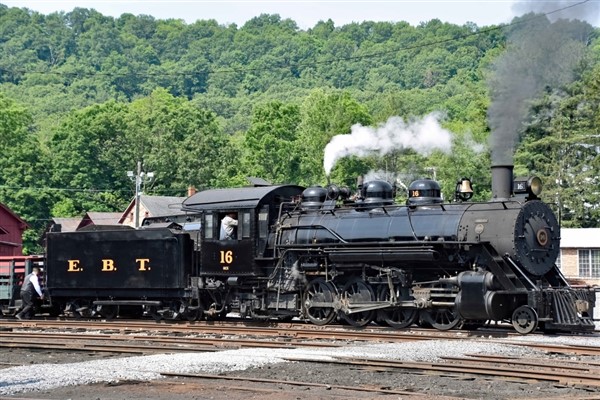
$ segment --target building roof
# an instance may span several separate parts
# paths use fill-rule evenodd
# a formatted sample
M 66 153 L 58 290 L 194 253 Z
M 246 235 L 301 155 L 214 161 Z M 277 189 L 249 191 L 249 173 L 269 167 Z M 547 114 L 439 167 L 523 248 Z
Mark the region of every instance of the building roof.
M 187 198 L 183 197 L 167 196 L 146 196 L 142 195 L 140 198 L 140 204 L 153 216 L 164 216 L 184 214 L 186 213 L 181 210 L 183 201 Z
M 182 204 L 186 197 L 166 196 L 154 196 L 140 195 L 140 205 L 147 210 L 149 216 L 154 217 L 184 215 L 185 213 L 182 209 Z M 119 216 L 118 223 L 123 223 L 127 218 L 130 213 L 134 213 L 135 205 L 135 197 L 134 197 L 124 212 Z M 143 219 L 142 215 L 139 219 Z
M 55 225 L 61 225 L 61 231 L 64 232 L 72 232 L 76 230 L 80 223 L 82 219 L 83 218 L 77 217 L 73 218 L 53 218 L 51 222 Z
M 109 212 L 87 212 L 81 220 L 77 228 L 77 230 L 89 225 L 119 225 L 119 220 L 121 216 L 121 213 Z
M 600 248 L 600 228 L 561 228 L 561 239 L 560 248 Z
M 14 212 L 7 206 L 5 204 L 1 203 L 0 204 L 0 209 L 3 209 L 8 215 L 12 217 L 17 221 L 19 225 L 21 230 L 25 230 L 25 229 L 29 228 L 28 224 Z

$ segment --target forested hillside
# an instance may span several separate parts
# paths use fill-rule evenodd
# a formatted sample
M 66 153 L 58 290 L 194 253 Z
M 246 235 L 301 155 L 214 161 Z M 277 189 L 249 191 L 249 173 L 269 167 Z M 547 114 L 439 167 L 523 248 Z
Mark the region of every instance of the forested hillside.
M 489 199 L 490 159 L 488 110 L 497 98 L 508 97 L 522 85 L 493 87 L 503 62 L 513 67 L 517 61 L 536 60 L 536 52 L 553 55 L 544 64 L 552 64 L 560 58 L 576 60 L 570 79 L 543 80 L 532 98 L 513 97 L 525 105 L 521 123 L 516 125 L 515 169 L 518 174 L 539 174 L 547 185 L 545 199 L 560 206 L 563 226 L 598 226 L 600 220 L 598 171 L 600 138 L 600 49 L 597 30 L 584 23 L 569 21 L 550 22 L 544 15 L 526 15 L 506 26 L 479 27 L 471 24 L 459 26 L 434 20 L 414 27 L 406 23 L 368 22 L 337 26 L 330 20 L 301 31 L 293 20 L 262 14 L 242 26 L 220 25 L 212 19 L 193 23 L 124 14 L 119 18 L 107 17 L 93 10 L 77 8 L 70 12 L 47 15 L 0 5 L 0 199 L 30 223 L 27 251 L 35 251 L 39 234 L 51 217 L 77 216 L 89 211 L 122 211 L 135 190 L 127 174 L 141 160 L 145 171 L 154 171 L 156 179 L 145 193 L 184 196 L 189 185 L 199 188 L 245 185 L 247 176 L 259 176 L 274 183 L 323 184 L 327 182 L 323 161 L 326 146 L 336 135 L 347 135 L 364 128 L 374 134 L 385 126 L 414 132 L 407 140 L 343 155 L 332 167 L 330 179 L 337 184 L 354 185 L 357 177 L 377 170 L 404 185 L 414 178 L 434 175 L 442 182 L 445 198 L 452 198 L 456 180 L 464 176 L 474 179 L 477 199 Z M 514 45 L 517 37 L 528 37 L 529 21 L 546 30 L 561 26 L 567 37 L 554 37 L 553 48 L 561 51 L 555 55 L 540 45 L 533 49 Z M 423 130 L 414 130 L 413 123 L 427 130 L 438 130 L 450 138 L 449 147 L 420 148 Z M 513 48 L 520 49 L 514 59 L 505 57 Z M 524 66 L 525 76 L 537 66 Z

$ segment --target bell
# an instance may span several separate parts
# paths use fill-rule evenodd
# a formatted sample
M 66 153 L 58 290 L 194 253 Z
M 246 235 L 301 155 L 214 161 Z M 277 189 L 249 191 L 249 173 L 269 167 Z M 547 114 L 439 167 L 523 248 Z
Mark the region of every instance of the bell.
M 466 178 L 462 178 L 460 184 L 459 192 L 464 194 L 467 193 L 473 193 L 473 191 L 470 180 Z
M 455 193 L 455 199 L 458 201 L 465 201 L 469 200 L 473 196 L 473 192 L 472 185 L 470 180 L 466 178 L 462 178 L 459 182 L 457 182 Z

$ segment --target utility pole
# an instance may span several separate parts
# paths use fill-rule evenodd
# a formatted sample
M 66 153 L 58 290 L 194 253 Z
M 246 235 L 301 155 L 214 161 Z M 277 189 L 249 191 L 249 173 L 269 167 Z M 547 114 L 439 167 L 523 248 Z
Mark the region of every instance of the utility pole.
M 150 172 L 146 173 L 142 171 L 141 161 L 137 161 L 137 174 L 132 171 L 128 171 L 127 175 L 131 180 L 135 182 L 135 208 L 134 223 L 136 230 L 140 225 L 140 198 L 142 193 L 141 188 L 142 183 L 146 184 L 151 182 L 154 177 L 154 173 Z

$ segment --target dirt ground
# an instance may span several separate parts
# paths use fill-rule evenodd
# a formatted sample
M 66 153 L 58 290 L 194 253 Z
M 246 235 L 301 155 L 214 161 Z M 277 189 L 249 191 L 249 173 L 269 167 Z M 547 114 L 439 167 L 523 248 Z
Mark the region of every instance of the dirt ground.
M 484 399 L 488 400 L 503 399 L 587 399 L 600 399 L 600 390 L 589 388 L 562 387 L 547 383 L 534 382 L 528 383 L 463 376 L 424 375 L 395 370 L 377 370 L 326 364 L 318 364 L 298 362 L 272 365 L 241 371 L 229 372 L 220 376 L 311 382 L 316 386 L 293 385 L 278 383 L 263 383 L 241 380 L 182 378 L 168 377 L 162 380 L 146 382 L 133 381 L 65 387 L 55 389 L 23 393 L 4 398 L 101 400 L 150 399 L 162 400 L 221 399 L 235 400 L 242 399 L 279 400 L 312 399 L 400 399 L 405 400 Z M 17 365 L 31 365 L 34 375 L 36 363 L 59 363 L 76 362 L 95 359 L 108 359 L 121 356 L 108 353 L 65 352 L 0 348 L 0 368 L 5 368 Z M 368 392 L 348 390 L 344 386 L 360 386 L 383 391 Z M 0 384 L 2 380 L 2 369 L 0 369 Z M 386 389 L 394 393 L 384 393 Z

